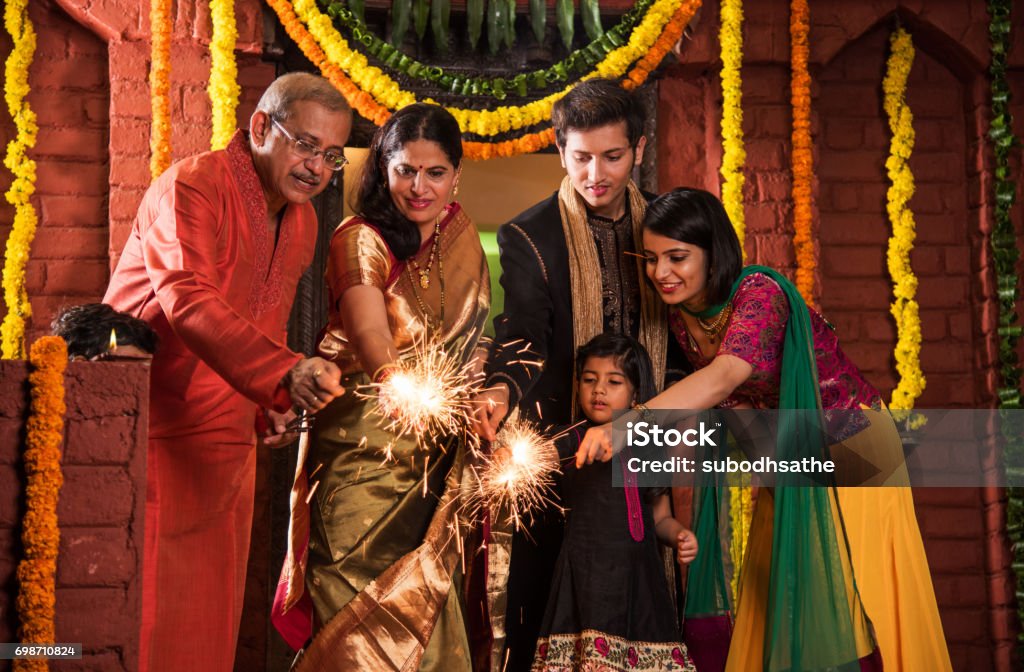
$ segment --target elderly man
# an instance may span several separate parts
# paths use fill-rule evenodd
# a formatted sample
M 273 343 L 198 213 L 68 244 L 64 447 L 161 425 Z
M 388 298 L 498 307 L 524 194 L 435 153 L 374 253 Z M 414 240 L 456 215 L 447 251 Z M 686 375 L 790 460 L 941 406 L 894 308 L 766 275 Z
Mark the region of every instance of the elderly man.
M 188 158 L 170 167 L 147 191 L 103 301 L 150 323 L 161 343 L 152 365 L 145 532 L 140 670 L 231 671 L 239 628 L 254 495 L 256 421 L 261 408 L 285 411 L 292 405 L 314 412 L 342 393 L 338 367 L 320 358 L 305 358 L 284 346 L 286 324 L 299 276 L 312 260 L 318 226 L 310 200 L 324 190 L 333 174 L 344 166 L 343 148 L 351 129 L 351 112 L 344 98 L 324 78 L 295 72 L 275 80 L 262 97 L 246 131 L 238 130 L 226 148 Z M 274 427 L 283 432 L 282 416 L 275 416 Z

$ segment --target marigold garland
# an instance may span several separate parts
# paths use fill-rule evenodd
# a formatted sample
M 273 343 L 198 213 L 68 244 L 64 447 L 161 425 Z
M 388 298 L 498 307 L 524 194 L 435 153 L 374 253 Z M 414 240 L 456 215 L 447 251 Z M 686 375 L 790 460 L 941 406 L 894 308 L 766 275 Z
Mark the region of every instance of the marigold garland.
M 730 581 L 734 604 L 738 602 L 738 594 L 743 565 L 752 521 L 753 505 L 753 489 L 750 484 L 752 477 L 748 474 L 739 474 L 735 485 L 729 488 L 730 498 L 729 510 L 730 518 L 730 536 L 729 551 L 733 569 L 732 576 Z
M 151 175 L 154 180 L 171 164 L 170 88 L 170 38 L 172 26 L 171 12 L 172 0 L 150 0 L 151 54 L 150 84 L 151 92 L 151 123 L 150 146 L 151 150 L 150 165 Z
M 721 128 L 723 151 L 720 173 L 722 177 L 721 194 L 724 207 L 735 229 L 745 256 L 744 242 L 745 238 L 745 220 L 743 198 L 745 154 L 742 126 L 742 91 L 741 68 L 743 53 L 742 21 L 743 15 L 742 0 L 723 0 L 721 7 L 720 41 L 722 65 L 721 78 L 723 101 Z
M 889 406 L 895 410 L 910 410 L 925 388 L 926 382 L 920 367 L 921 326 L 918 307 L 915 298 L 918 282 L 909 262 L 915 236 L 915 223 L 913 214 L 907 205 L 915 190 L 913 175 L 908 164 L 913 148 L 915 137 L 912 114 L 905 100 L 906 86 L 914 56 L 914 49 L 910 35 L 900 27 L 891 37 L 891 51 L 883 84 L 885 109 L 892 134 L 889 157 L 886 166 L 891 184 L 887 194 L 888 200 L 887 209 L 892 228 L 887 254 L 887 265 L 894 284 L 891 312 L 897 324 L 896 365 L 900 378 Z
M 378 68 L 370 67 L 362 54 L 352 50 L 327 17 L 318 11 L 314 0 L 268 0 L 288 33 L 304 53 L 343 94 L 360 114 L 381 125 L 393 110 L 417 101 L 413 93 L 403 90 Z M 631 34 L 628 44 L 613 51 L 584 79 L 596 76 L 619 77 L 625 74 L 631 63 L 657 49 L 662 58 L 672 46 L 659 41 L 670 29 L 679 35 L 700 4 L 700 0 L 656 0 Z M 541 100 L 517 107 L 500 107 L 495 110 L 475 110 L 448 108 L 459 122 L 463 132 L 483 136 L 493 136 L 549 122 L 551 105 L 572 87 L 566 88 Z M 553 133 L 548 129 L 495 143 L 467 142 L 465 149 L 467 158 L 480 159 L 536 151 L 553 142 Z M 642 83 L 656 62 L 649 61 L 638 65 L 629 75 L 629 81 Z
M 67 347 L 62 338 L 47 336 L 35 341 L 30 350 L 30 360 L 33 370 L 29 377 L 31 392 L 30 415 L 26 425 L 27 435 L 23 459 L 27 482 L 25 487 L 26 511 L 22 523 L 22 540 L 24 556 L 17 569 L 19 590 L 16 602 L 19 619 L 19 642 L 42 644 L 55 642 L 54 616 L 55 612 L 55 578 L 60 536 L 57 515 L 59 492 L 62 485 L 61 454 L 65 408 L 64 372 L 67 365 Z M 46 660 L 17 660 L 14 670 L 49 670 Z
M 233 0 L 210 0 L 212 27 L 212 34 L 210 47 L 211 57 L 211 69 L 208 90 L 212 105 L 212 124 L 211 149 L 217 150 L 226 147 L 237 127 L 236 113 L 240 91 L 237 79 L 238 73 L 234 52 L 238 35 Z
M 794 212 L 794 247 L 796 262 L 795 285 L 808 305 L 814 305 L 814 276 L 816 265 L 813 231 L 812 192 L 813 161 L 811 131 L 811 96 L 808 66 L 809 9 L 807 0 L 792 0 L 790 22 L 791 46 L 791 100 L 793 120 L 792 141 L 792 196 Z
M 7 311 L 0 329 L 3 359 L 24 358 L 24 336 L 26 320 L 31 317 L 32 312 L 26 289 L 25 271 L 38 220 L 36 211 L 30 200 L 35 190 L 36 163 L 27 156 L 28 150 L 34 147 L 38 130 L 35 115 L 26 99 L 29 92 L 28 71 L 33 59 L 36 43 L 36 34 L 27 12 L 28 0 L 7 0 L 4 13 L 4 23 L 13 43 L 11 52 L 6 61 L 4 94 L 7 106 L 16 127 L 16 135 L 8 145 L 3 164 L 12 172 L 14 179 L 5 195 L 8 202 L 16 208 L 5 251 L 2 284 Z

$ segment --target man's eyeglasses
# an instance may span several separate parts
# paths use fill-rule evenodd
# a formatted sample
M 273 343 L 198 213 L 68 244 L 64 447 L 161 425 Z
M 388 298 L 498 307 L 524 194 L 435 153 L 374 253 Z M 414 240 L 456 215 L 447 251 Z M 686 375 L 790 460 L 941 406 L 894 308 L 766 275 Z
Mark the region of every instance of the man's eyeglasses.
M 324 166 L 333 171 L 340 171 L 348 162 L 344 155 L 334 150 L 322 150 L 306 141 L 292 135 L 282 124 L 272 117 L 270 118 L 272 122 L 291 143 L 293 152 L 299 157 L 305 159 L 312 159 L 318 156 L 323 156 Z

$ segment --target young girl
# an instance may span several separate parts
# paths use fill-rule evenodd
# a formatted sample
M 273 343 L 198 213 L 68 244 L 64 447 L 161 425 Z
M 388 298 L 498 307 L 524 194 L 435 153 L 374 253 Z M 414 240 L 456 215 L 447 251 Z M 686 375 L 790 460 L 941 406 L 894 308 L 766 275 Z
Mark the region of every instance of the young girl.
M 671 516 L 668 495 L 663 492 L 652 498 L 641 496 L 635 484 L 624 487 L 612 486 L 612 468 L 621 469 L 619 462 L 596 463 L 577 469 L 570 460 L 562 483 L 562 498 L 568 511 L 564 537 L 532 666 L 533 672 L 593 669 L 614 671 L 695 670 L 680 637 L 657 540 L 675 548 L 678 563 L 690 563 L 697 555 L 696 537 Z M 601 334 L 579 349 L 576 359 L 577 399 L 589 424 L 575 428 L 558 444 L 561 457 L 573 456 L 588 427 L 611 421 L 615 412 L 627 409 L 656 394 L 650 360 L 642 345 L 627 336 Z

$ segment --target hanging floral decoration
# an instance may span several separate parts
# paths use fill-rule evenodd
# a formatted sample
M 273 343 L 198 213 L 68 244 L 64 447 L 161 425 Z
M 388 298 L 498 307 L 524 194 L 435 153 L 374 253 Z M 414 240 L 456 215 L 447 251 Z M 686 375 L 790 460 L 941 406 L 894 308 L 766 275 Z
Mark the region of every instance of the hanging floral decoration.
M 1018 180 L 1011 177 L 1010 152 L 1017 142 L 1012 130 L 1013 120 L 1009 107 L 1010 89 L 1006 76 L 1007 54 L 1010 47 L 1010 2 L 1006 0 L 990 0 L 989 4 L 992 53 L 990 66 L 992 99 L 992 114 L 988 136 L 992 143 L 995 160 L 994 203 L 994 225 L 990 239 L 995 265 L 999 304 L 999 328 L 1000 344 L 999 353 L 1001 385 L 998 391 L 1000 407 L 1021 409 L 1021 366 L 1015 354 L 1022 330 L 1018 320 L 1017 308 L 1019 279 L 1015 268 L 1021 254 L 1010 213 L 1015 201 Z
M 791 164 L 792 168 L 792 195 L 794 218 L 794 247 L 796 262 L 795 285 L 808 305 L 814 305 L 814 276 L 816 264 L 813 229 L 812 192 L 813 162 L 811 132 L 811 102 L 810 79 L 808 68 L 809 9 L 807 0 L 793 0 L 791 4 L 790 28 L 791 42 L 791 102 L 793 119 Z
M 915 220 L 908 204 L 915 190 L 914 179 L 908 163 L 913 150 L 915 136 L 912 113 L 905 100 L 906 86 L 915 53 L 910 35 L 900 27 L 891 37 L 891 51 L 883 84 L 884 104 L 891 132 L 890 155 L 886 162 L 890 186 L 887 193 L 887 209 L 892 228 L 887 253 L 887 267 L 894 284 L 894 301 L 890 309 L 897 327 L 897 342 L 895 350 L 896 367 L 900 377 L 889 407 L 895 410 L 910 410 L 925 388 L 926 382 L 920 367 L 921 326 L 918 305 L 915 299 L 918 281 L 911 268 L 910 255 L 915 240 Z
M 735 229 L 745 256 L 745 220 L 743 198 L 744 175 L 743 170 L 746 158 L 742 128 L 742 91 L 741 68 L 743 53 L 743 40 L 742 29 L 743 13 L 742 0 L 722 0 L 720 39 L 722 67 L 720 74 L 723 99 L 721 127 L 723 153 L 720 173 L 722 177 L 721 194 L 723 205 Z
M 370 65 L 365 55 L 352 49 L 334 26 L 330 18 L 319 11 L 314 0 L 268 0 L 288 33 L 303 52 L 340 91 L 358 112 L 378 125 L 383 123 L 394 110 L 418 101 L 413 93 L 405 90 L 379 68 Z M 555 136 L 549 125 L 551 106 L 572 87 L 567 87 L 540 100 L 518 106 L 503 106 L 493 110 L 479 110 L 448 107 L 465 134 L 495 139 L 486 142 L 472 139 L 464 143 L 465 155 L 473 160 L 538 151 L 553 142 Z M 583 78 L 597 77 L 626 78 L 633 82 L 644 82 L 653 62 L 643 60 L 654 49 L 661 49 L 664 43 L 659 38 L 681 33 L 700 4 L 700 0 L 655 0 L 624 45 L 612 51 Z M 517 138 L 496 138 L 512 132 L 523 132 Z M 542 130 L 529 132 L 525 129 L 545 125 Z M 669 49 L 660 52 L 662 59 Z M 426 97 L 423 102 L 436 102 Z
M 64 374 L 68 359 L 66 343 L 59 337 L 48 336 L 39 339 L 31 346 L 29 360 L 33 370 L 29 376 L 31 403 L 27 427 L 26 449 L 23 456 L 26 479 L 25 495 L 26 503 L 21 534 L 24 556 L 17 568 L 18 593 L 16 603 L 19 620 L 19 641 L 36 645 L 56 642 L 54 626 L 56 567 L 60 536 L 57 515 L 57 503 L 62 484 L 61 455 L 65 408 Z M 49 670 L 46 660 L 17 660 L 14 670 Z
M 605 59 L 610 52 L 626 43 L 634 27 L 644 16 L 655 0 L 641 0 L 623 15 L 619 23 L 586 46 L 570 53 L 568 57 L 548 67 L 507 77 L 471 77 L 458 73 L 453 74 L 440 67 L 423 63 L 406 54 L 372 32 L 358 15 L 343 3 L 336 0 L 320 0 L 337 27 L 351 38 L 350 45 L 369 59 L 378 61 L 382 70 L 392 75 L 400 75 L 421 81 L 440 90 L 464 96 L 489 96 L 501 101 L 511 94 L 524 98 L 530 92 L 542 91 L 557 86 L 562 89 L 567 82 L 584 75 Z
M 171 9 L 173 0 L 150 0 L 151 54 L 150 84 L 151 94 L 151 122 L 150 145 L 151 150 L 150 165 L 151 176 L 154 180 L 168 168 L 171 162 L 170 89 L 170 37 L 172 29 Z
M 1013 131 L 1013 118 L 1010 112 L 1010 88 L 1006 77 L 1007 55 L 1012 43 L 1010 33 L 1012 25 L 1010 0 L 988 0 L 991 60 L 989 72 L 991 77 L 991 119 L 988 137 L 992 144 L 995 163 L 993 227 L 989 238 L 994 260 L 999 311 L 998 319 L 1000 383 L 997 392 L 999 408 L 1015 410 L 1022 408 L 1021 389 L 1022 373 L 1017 350 L 1022 331 L 1017 310 L 1019 294 L 1019 279 L 1016 268 L 1021 253 L 1010 213 L 1015 201 L 1018 178 L 1011 175 L 1010 151 L 1018 143 Z M 1021 477 L 1024 471 L 1024 423 L 1019 412 L 1000 413 L 1000 427 L 1004 439 L 1003 456 L 1008 480 Z M 1012 545 L 1017 586 L 1024 586 L 1024 488 L 1012 487 L 1008 489 L 1007 530 Z M 1018 617 L 1024 619 L 1024 604 L 1018 591 Z
M 235 131 L 237 126 L 236 112 L 240 93 L 240 88 L 237 81 L 238 72 L 234 52 L 238 35 L 233 0 L 210 0 L 212 27 L 212 34 L 210 47 L 211 57 L 211 69 L 208 90 L 212 106 L 212 124 L 211 149 L 217 150 L 226 147 Z
M 5 250 L 2 283 L 7 312 L 0 328 L 3 359 L 20 358 L 25 356 L 24 337 L 26 321 L 31 317 L 32 312 L 26 289 L 26 268 L 39 217 L 30 200 L 35 191 L 36 163 L 28 157 L 28 150 L 35 146 L 38 129 L 35 115 L 26 99 L 29 92 L 28 76 L 36 45 L 36 34 L 27 12 L 28 0 L 7 0 L 4 12 L 5 27 L 12 39 L 12 48 L 5 64 L 4 94 L 7 106 L 15 125 L 15 138 L 8 143 L 4 164 L 13 174 L 13 181 L 5 195 L 8 202 L 16 208 Z

